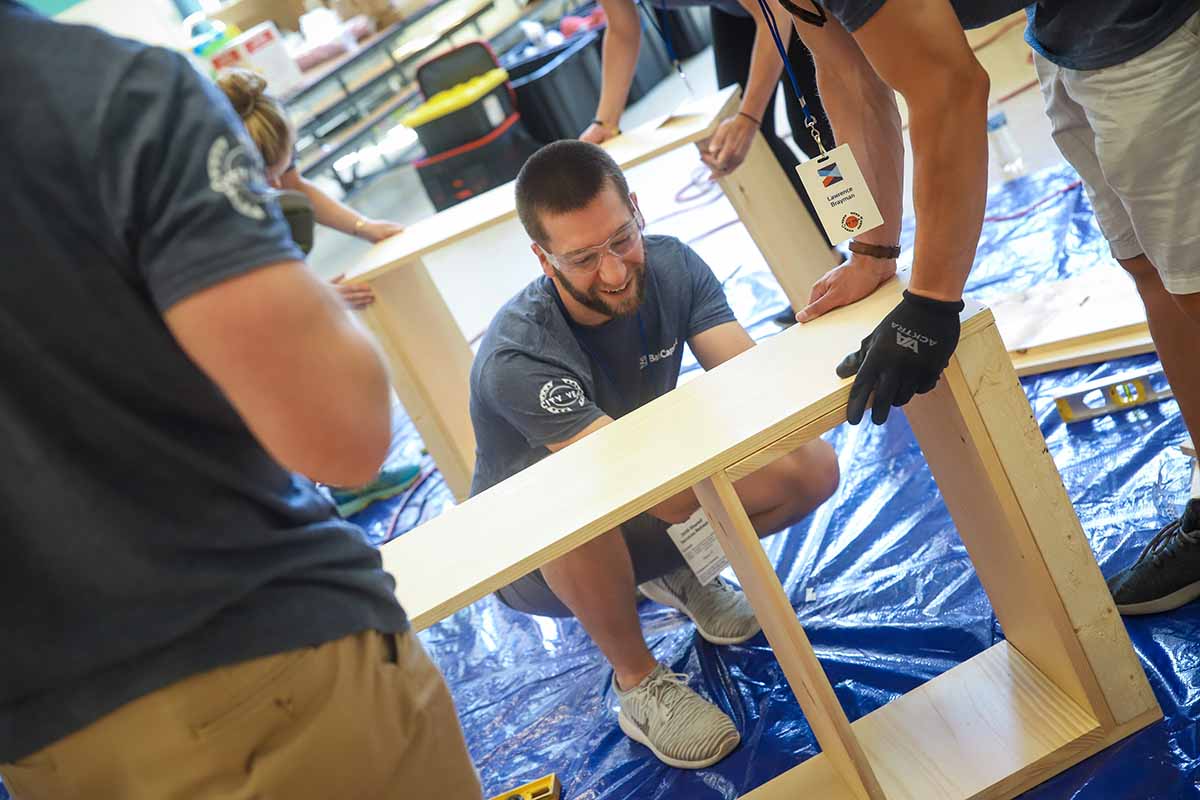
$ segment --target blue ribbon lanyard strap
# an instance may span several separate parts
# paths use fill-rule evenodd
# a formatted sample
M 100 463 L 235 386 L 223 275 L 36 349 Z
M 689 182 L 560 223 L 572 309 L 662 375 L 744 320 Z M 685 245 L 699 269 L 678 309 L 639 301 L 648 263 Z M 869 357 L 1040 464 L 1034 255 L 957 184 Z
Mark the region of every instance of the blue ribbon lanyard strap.
M 797 98 L 805 120 L 805 126 L 823 156 L 826 152 L 815 118 L 809 109 L 805 98 L 791 65 L 776 21 L 768 5 L 767 0 L 758 0 L 763 14 L 779 53 L 793 90 Z M 803 12 L 809 14 L 812 12 Z
M 646 0 L 634 0 L 645 14 L 646 18 L 657 33 L 663 42 L 673 66 L 683 82 L 689 94 L 694 95 L 691 87 L 682 68 L 681 62 L 674 47 L 670 36 L 664 25 L 660 24 L 653 12 L 652 8 L 647 5 Z

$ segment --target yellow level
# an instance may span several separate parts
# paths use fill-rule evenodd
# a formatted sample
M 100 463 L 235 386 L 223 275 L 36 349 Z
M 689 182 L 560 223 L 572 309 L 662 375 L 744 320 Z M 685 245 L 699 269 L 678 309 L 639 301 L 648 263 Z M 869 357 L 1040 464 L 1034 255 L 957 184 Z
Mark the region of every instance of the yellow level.
M 1054 397 L 1057 408 L 1064 422 L 1070 423 L 1083 421 L 1124 409 L 1143 405 L 1172 397 L 1173 393 L 1160 366 L 1155 366 L 1097 380 L 1059 393 Z
M 496 796 L 491 800 L 560 800 L 561 786 L 556 774 L 550 774 L 537 780 Z

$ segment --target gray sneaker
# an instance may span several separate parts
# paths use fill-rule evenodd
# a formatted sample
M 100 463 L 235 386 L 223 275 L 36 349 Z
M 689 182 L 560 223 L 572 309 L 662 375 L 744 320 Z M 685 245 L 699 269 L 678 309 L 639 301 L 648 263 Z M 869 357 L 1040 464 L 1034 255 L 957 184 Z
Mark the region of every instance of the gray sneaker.
M 697 769 L 713 765 L 724 758 L 738 746 L 741 738 L 731 719 L 715 706 L 701 697 L 687 685 L 687 675 L 671 672 L 661 662 L 642 682 L 628 691 L 621 691 L 613 678 L 613 688 L 620 702 L 619 726 L 626 735 L 649 748 L 658 759 L 670 766 L 685 769 Z
M 638 588 L 650 599 L 683 612 L 694 622 L 700 635 L 708 642 L 719 645 L 736 644 L 749 640 L 761 630 L 753 609 L 741 591 L 720 577 L 707 584 L 700 584 L 691 569 L 684 566 L 662 577 L 640 584 Z
M 1134 564 L 1107 580 L 1119 613 L 1131 616 L 1159 613 L 1173 610 L 1200 597 L 1200 500 L 1191 500 L 1181 518 L 1166 525 L 1150 541 Z

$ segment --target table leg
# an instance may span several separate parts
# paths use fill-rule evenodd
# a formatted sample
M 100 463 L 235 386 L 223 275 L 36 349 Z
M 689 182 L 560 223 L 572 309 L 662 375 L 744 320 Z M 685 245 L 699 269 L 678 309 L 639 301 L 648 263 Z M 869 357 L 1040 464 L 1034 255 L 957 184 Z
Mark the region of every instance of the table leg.
M 807 305 L 812 285 L 835 265 L 835 257 L 761 133 L 756 133 L 747 157 L 738 169 L 718 181 L 726 196 L 761 253 L 794 309 L 800 309 Z M 696 146 L 703 147 L 707 142 L 700 142 Z
M 742 586 L 823 752 L 852 796 L 861 800 L 884 800 L 885 796 L 838 700 L 789 601 L 729 478 L 723 472 L 696 485 L 695 491 Z
M 377 299 L 360 314 L 376 336 L 388 360 L 396 392 L 456 499 L 460 501 L 467 497 L 474 467 L 475 440 L 469 413 L 469 375 L 472 359 L 470 347 L 433 282 L 423 262 L 417 258 L 369 280 Z

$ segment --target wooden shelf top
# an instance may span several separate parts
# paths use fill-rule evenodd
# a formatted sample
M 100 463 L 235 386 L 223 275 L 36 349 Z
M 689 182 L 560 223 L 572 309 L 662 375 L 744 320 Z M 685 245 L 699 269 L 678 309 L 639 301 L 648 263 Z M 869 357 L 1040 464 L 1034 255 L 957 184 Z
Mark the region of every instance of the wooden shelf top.
M 797 325 L 652 402 L 382 547 L 383 566 L 397 579 L 397 596 L 418 630 L 428 626 L 704 478 L 738 462 L 793 431 L 811 424 L 822 430 L 843 421 L 851 381 L 838 378 L 833 369 L 899 300 L 901 285 L 895 279 L 867 299 L 804 325 Z M 964 312 L 963 337 L 992 323 L 992 315 L 976 303 Z

